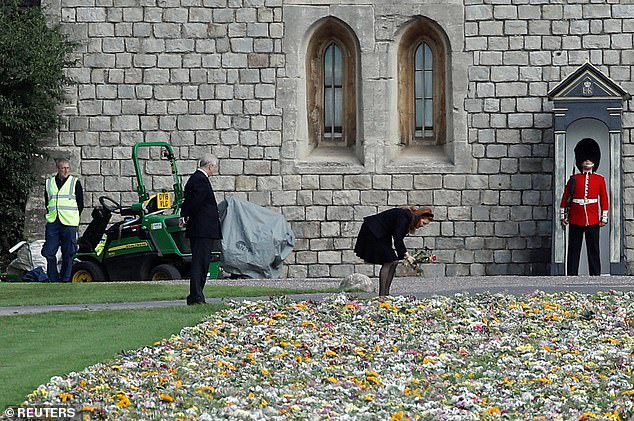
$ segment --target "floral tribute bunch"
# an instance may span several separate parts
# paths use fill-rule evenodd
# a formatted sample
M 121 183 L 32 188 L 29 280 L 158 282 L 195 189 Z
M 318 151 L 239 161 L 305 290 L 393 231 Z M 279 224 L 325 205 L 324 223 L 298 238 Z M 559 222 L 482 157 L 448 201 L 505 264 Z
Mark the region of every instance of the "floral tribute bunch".
M 415 251 L 412 255 L 414 262 L 409 264 L 419 275 L 422 273 L 423 269 L 421 265 L 431 263 L 437 263 L 438 261 L 437 257 L 429 247 L 425 247 L 422 249 L 415 249 Z

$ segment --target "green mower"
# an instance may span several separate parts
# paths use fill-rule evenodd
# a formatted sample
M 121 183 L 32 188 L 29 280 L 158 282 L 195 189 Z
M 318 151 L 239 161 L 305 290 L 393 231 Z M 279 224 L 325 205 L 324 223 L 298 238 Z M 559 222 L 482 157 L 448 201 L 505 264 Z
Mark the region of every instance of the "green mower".
M 137 180 L 138 202 L 129 207 L 124 207 L 111 198 L 104 196 L 99 197 L 100 206 L 93 208 L 92 220 L 78 241 L 79 249 L 73 265 L 72 282 L 147 280 L 157 281 L 189 278 L 191 259 L 191 249 L 189 241 L 185 236 L 185 228 L 179 225 L 179 214 L 183 199 L 183 191 L 172 146 L 165 142 L 145 142 L 134 145 L 132 154 Z M 151 196 L 147 193 L 143 180 L 143 173 L 139 160 L 140 148 L 161 147 L 161 159 L 169 161 L 173 180 L 173 192 L 162 190 Z M 211 257 L 209 275 L 210 279 L 217 279 L 220 268 L 221 255 L 219 241 Z M 120 215 L 124 219 L 108 226 L 113 213 Z

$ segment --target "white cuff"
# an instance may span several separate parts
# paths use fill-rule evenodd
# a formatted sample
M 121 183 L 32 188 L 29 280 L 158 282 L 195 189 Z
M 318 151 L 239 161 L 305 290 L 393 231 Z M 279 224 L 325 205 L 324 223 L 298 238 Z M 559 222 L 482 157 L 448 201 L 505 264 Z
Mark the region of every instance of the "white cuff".
M 564 220 L 566 216 L 565 213 L 566 215 L 566 208 L 560 208 L 560 220 Z

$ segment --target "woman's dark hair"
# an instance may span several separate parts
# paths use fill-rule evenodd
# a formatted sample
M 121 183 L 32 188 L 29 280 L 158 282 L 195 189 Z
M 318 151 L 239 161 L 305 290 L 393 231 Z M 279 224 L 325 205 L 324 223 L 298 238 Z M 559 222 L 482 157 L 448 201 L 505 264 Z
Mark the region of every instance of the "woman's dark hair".
M 409 226 L 409 233 L 412 234 L 415 232 L 421 219 L 427 219 L 433 222 L 434 215 L 431 207 L 425 206 L 420 207 L 414 206 L 406 206 L 405 208 L 409 210 L 412 215 L 412 219 Z

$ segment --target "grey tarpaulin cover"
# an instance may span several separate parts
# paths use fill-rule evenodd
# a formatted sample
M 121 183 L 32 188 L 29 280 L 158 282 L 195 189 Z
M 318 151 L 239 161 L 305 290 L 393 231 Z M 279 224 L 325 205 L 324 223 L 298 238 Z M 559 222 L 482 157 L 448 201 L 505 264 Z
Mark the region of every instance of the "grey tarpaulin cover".
M 218 205 L 222 228 L 223 270 L 232 274 L 243 275 L 253 278 L 279 278 L 283 260 L 290 255 L 295 244 L 295 237 L 290 225 L 283 215 L 258 205 L 230 195 Z

